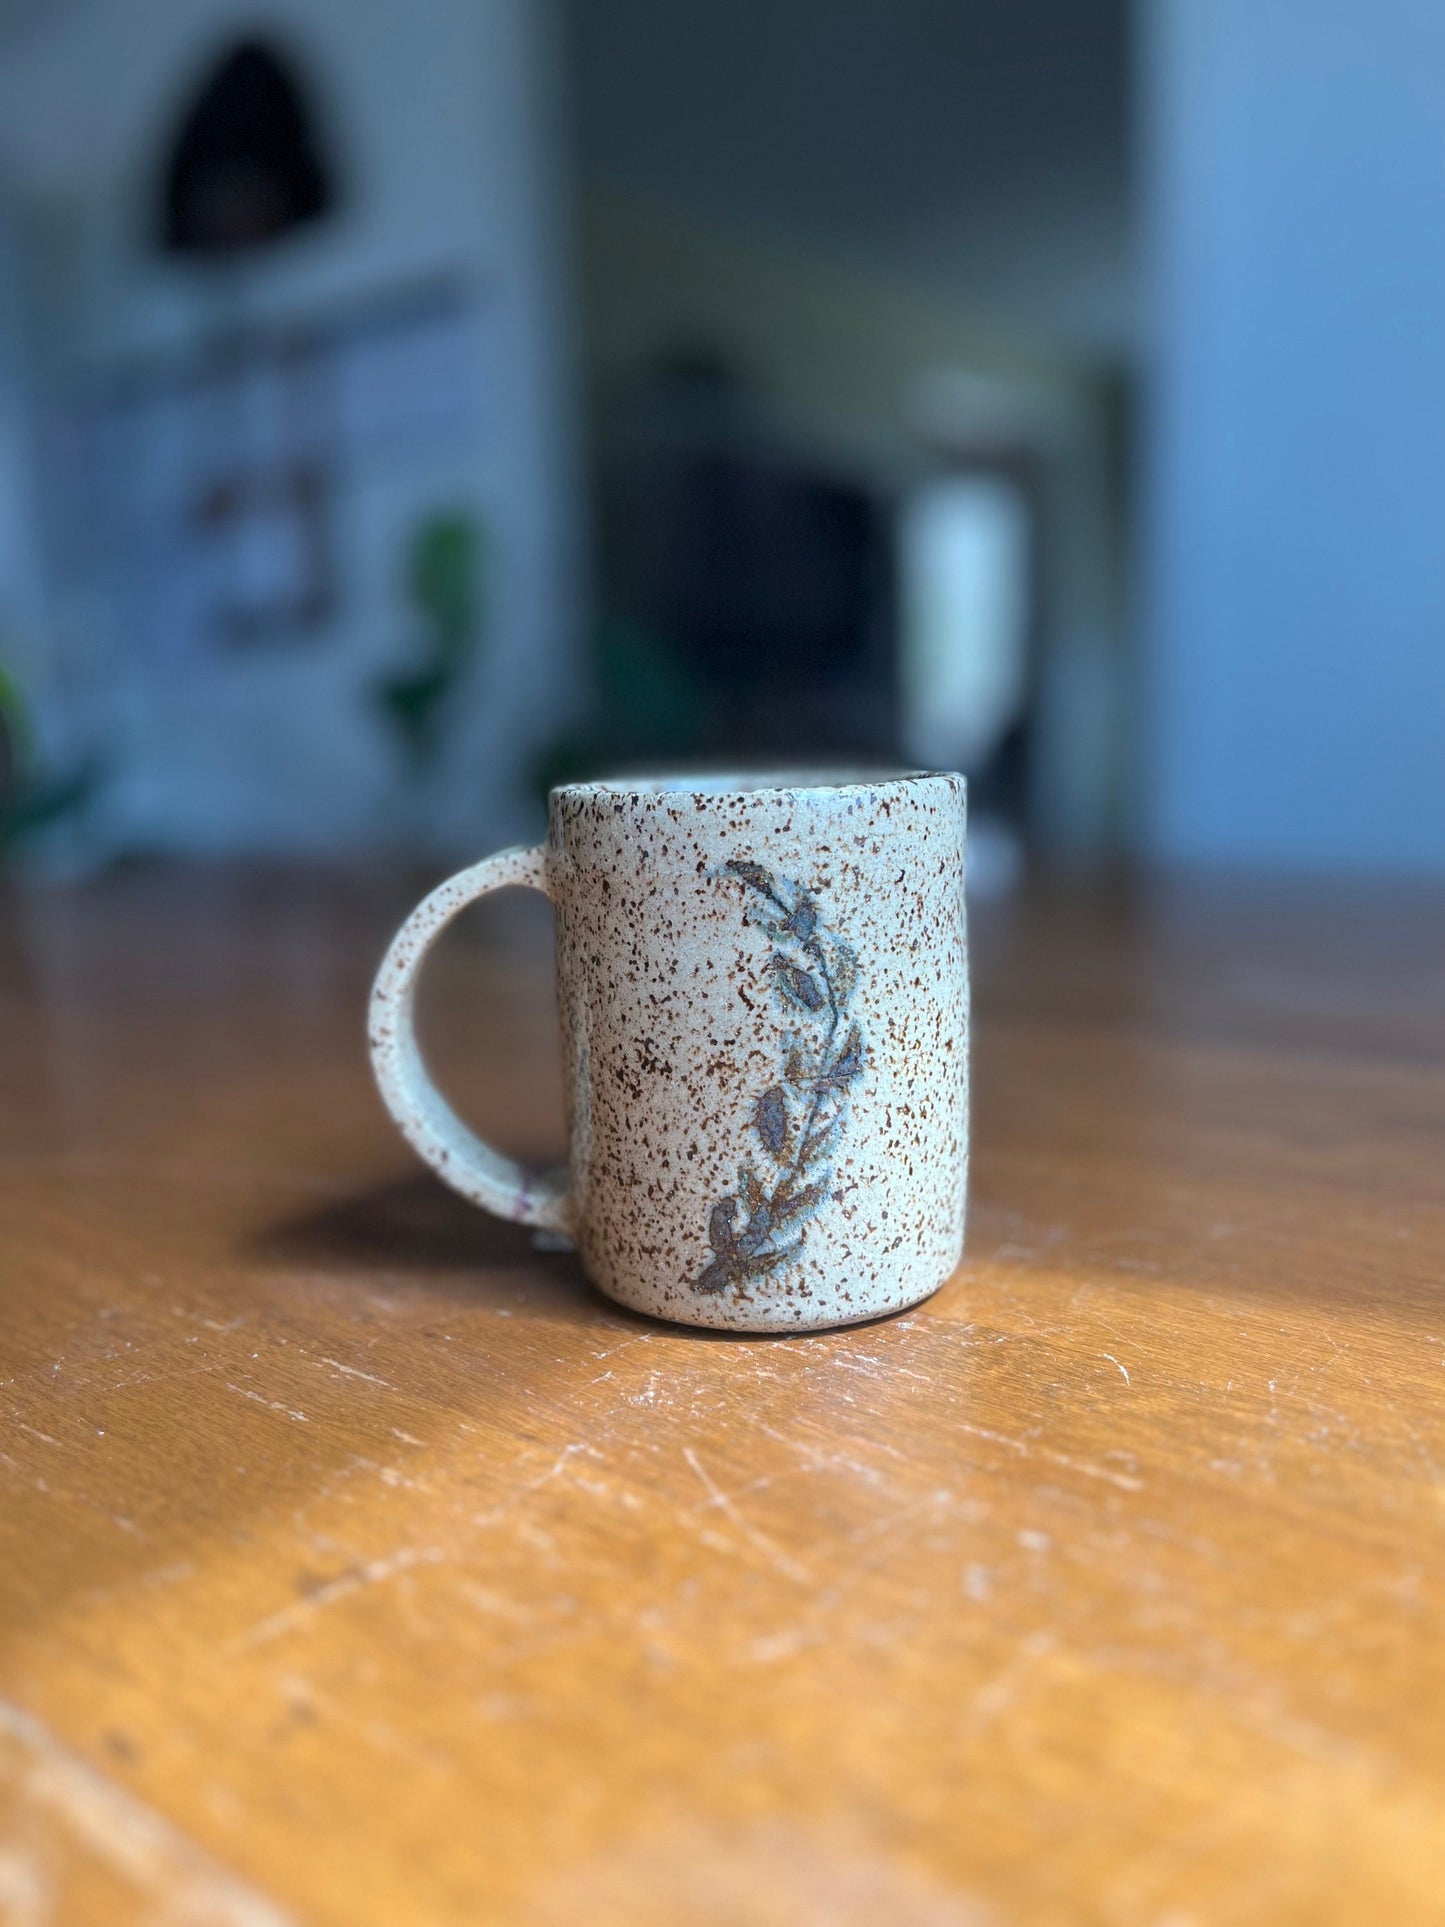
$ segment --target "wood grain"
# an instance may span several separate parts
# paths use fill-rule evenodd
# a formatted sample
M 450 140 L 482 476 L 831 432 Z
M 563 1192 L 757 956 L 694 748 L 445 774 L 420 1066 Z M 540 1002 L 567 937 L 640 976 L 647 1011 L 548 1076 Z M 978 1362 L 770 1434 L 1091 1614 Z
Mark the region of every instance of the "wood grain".
M 364 988 L 410 881 L 140 873 L 76 894 L 5 899 L 0 918 L 0 1920 L 276 1923 L 1128 1923 L 1439 1921 L 1445 1876 L 1445 902 L 1423 894 L 1211 887 L 1041 894 L 979 919 L 974 1193 L 967 1263 L 917 1314 L 832 1336 L 738 1341 L 649 1325 L 591 1294 L 570 1259 L 476 1214 L 417 1171 L 380 1116 L 361 1055 Z M 560 1116 L 546 928 L 510 902 L 446 940 L 428 987 L 427 1032 L 459 1103 L 518 1155 L 555 1154 Z

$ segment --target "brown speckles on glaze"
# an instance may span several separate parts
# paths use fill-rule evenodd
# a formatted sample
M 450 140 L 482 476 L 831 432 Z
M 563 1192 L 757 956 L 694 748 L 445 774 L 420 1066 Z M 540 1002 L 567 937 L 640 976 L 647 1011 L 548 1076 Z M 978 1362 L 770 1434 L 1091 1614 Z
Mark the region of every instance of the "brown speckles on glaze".
M 964 898 L 964 781 L 953 775 L 923 775 L 819 786 L 575 785 L 552 792 L 548 843 L 541 851 L 505 853 L 444 884 L 404 925 L 379 974 L 373 1005 L 373 1059 L 385 1099 L 410 1141 L 452 1186 L 495 1212 L 570 1232 L 593 1281 L 624 1304 L 662 1317 L 735 1330 L 786 1331 L 855 1322 L 918 1302 L 947 1277 L 962 1252 L 967 1167 L 968 997 Z M 557 909 L 559 993 L 570 1123 L 569 1171 L 531 1180 L 464 1129 L 426 1080 L 411 1030 L 411 998 L 424 950 L 462 903 L 506 882 L 544 887 Z M 805 1203 L 775 1239 L 773 1218 L 755 1243 L 779 1262 L 710 1274 L 801 1160 L 795 1184 Z M 807 1121 L 817 1083 L 847 1103 Z M 739 918 L 740 895 L 761 913 Z M 824 1124 L 832 1135 L 803 1149 Z
M 565 1171 L 533 1176 L 478 1138 L 454 1113 L 428 1076 L 414 1032 L 414 1003 L 419 972 L 430 945 L 465 906 L 492 890 L 518 884 L 545 890 L 544 853 L 540 850 L 512 849 L 501 852 L 448 879 L 429 894 L 406 921 L 388 949 L 373 986 L 369 1011 L 368 1036 L 372 1065 L 383 1101 L 411 1146 L 453 1189 L 499 1216 L 558 1232 L 570 1232 L 569 1197 Z
M 601 1288 L 636 1309 L 688 1322 L 745 1330 L 796 1330 L 857 1321 L 917 1302 L 941 1284 L 961 1255 L 966 1187 L 968 1010 L 963 886 L 964 782 L 943 774 L 819 788 L 763 787 L 714 792 L 583 784 L 553 792 L 547 858 L 548 889 L 557 907 L 559 988 L 571 1121 L 572 1220 L 585 1266 Z M 758 1099 L 784 1082 L 790 1037 L 815 1019 L 768 967 L 778 948 L 762 916 L 738 918 L 740 898 L 764 899 L 731 864 L 753 865 L 773 879 L 803 879 L 820 921 L 845 936 L 856 973 L 837 1047 L 858 1018 L 860 1076 L 850 1080 L 848 1126 L 830 1150 L 828 1186 L 791 1261 L 717 1291 L 695 1289 L 718 1255 L 709 1237 L 717 1205 L 734 1199 L 731 1229 L 746 1222 L 740 1173 L 758 1161 Z M 639 1050 L 672 1067 L 670 1075 L 640 1082 Z M 771 918 L 780 926 L 795 905 L 791 892 Z

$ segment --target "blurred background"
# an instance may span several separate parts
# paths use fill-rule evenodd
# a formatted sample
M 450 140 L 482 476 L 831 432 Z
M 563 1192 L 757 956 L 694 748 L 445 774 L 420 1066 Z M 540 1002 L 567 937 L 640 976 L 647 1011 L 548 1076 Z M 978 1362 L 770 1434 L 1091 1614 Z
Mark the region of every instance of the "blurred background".
M 1445 10 L 1431 0 L 421 0 L 0 0 L 0 860 L 54 878 L 148 855 L 451 859 L 536 833 L 548 783 L 617 766 L 741 759 L 905 760 L 969 773 L 981 876 L 1002 882 L 1029 858 L 1104 866 L 1135 857 L 1288 869 L 1445 870 Z

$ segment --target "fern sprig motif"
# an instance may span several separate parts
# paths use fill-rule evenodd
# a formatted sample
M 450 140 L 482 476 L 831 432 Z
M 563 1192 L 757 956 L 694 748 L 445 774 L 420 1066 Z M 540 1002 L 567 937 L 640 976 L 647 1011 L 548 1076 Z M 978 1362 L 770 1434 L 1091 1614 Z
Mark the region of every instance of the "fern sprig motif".
M 828 1197 L 834 1174 L 833 1159 L 851 1102 L 851 1089 L 865 1067 L 865 1044 L 858 1023 L 849 1015 L 857 981 L 857 957 L 849 945 L 823 923 L 815 894 L 746 858 L 725 863 L 724 872 L 744 888 L 747 917 L 760 924 L 773 946 L 765 971 L 778 998 L 797 1022 L 784 1036 L 780 1076 L 755 1099 L 749 1126 L 759 1148 L 752 1161 L 739 1167 L 737 1190 L 711 1206 L 708 1230 L 712 1259 L 692 1282 L 695 1290 L 708 1294 L 771 1275 L 795 1259 L 804 1244 L 806 1223 Z

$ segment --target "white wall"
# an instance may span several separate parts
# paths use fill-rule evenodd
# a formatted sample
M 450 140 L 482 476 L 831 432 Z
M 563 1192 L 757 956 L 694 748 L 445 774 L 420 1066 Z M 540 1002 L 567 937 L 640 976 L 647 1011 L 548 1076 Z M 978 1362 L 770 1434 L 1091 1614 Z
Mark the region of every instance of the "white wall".
M 491 544 L 486 647 L 454 746 L 439 834 L 470 848 L 528 827 L 527 764 L 572 674 L 577 538 L 560 222 L 560 123 L 550 5 L 531 0 L 276 0 L 256 11 L 233 0 L 92 0 L 25 34 L 0 65 L 0 148 L 54 254 L 40 297 L 60 339 L 51 345 L 52 376 L 66 382 L 194 342 L 219 307 L 192 270 L 156 256 L 147 227 L 163 145 L 197 82 L 237 35 L 258 31 L 289 49 L 314 90 L 345 198 L 339 217 L 287 243 L 248 274 L 243 298 L 253 319 L 336 311 L 442 271 L 462 277 L 478 296 L 483 351 L 481 433 L 424 472 L 380 476 L 348 501 L 341 537 L 349 594 L 333 635 L 194 689 L 148 689 L 125 713 L 119 834 L 205 848 L 363 846 L 384 816 L 389 765 L 365 691 L 403 642 L 407 612 L 397 586 L 407 529 L 430 506 L 472 505 Z M 89 622 L 104 625 L 104 582 L 55 582 L 56 625 L 72 621 L 77 598 Z
M 1445 870 L 1445 7 L 1435 0 L 1146 0 L 1144 83 L 1156 366 L 1148 446 L 1152 567 L 1148 598 L 1147 835 L 1163 856 L 1267 864 Z

